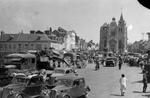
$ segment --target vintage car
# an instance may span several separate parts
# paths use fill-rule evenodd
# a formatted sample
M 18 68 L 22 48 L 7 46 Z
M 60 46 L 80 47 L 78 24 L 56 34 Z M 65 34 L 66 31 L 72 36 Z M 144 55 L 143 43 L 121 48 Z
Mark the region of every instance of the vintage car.
M 56 68 L 55 67 L 54 72 L 51 76 L 54 77 L 68 75 L 77 75 L 76 70 L 70 67 L 68 68 Z
M 117 58 L 115 57 L 107 57 L 105 60 L 105 65 L 111 67 L 113 67 L 117 65 Z
M 4 67 L 0 67 L 0 87 L 6 86 L 6 85 L 10 84 L 13 77 L 11 75 L 9 71 L 9 68 L 7 68 L 3 66 Z
M 65 76 L 78 76 L 78 74 L 77 74 L 75 69 L 71 68 L 55 68 L 54 72 L 52 72 L 49 74 L 47 74 L 47 78 L 48 78 L 46 82 L 49 89 L 50 88 L 51 89 L 52 88 L 57 85 L 55 84 L 58 77 Z
M 150 82 L 150 64 L 146 64 L 144 67 L 143 72 L 146 71 L 146 76 L 149 84 Z
M 0 94 L 1 98 L 48 98 L 49 94 L 48 93 L 48 88 L 47 90 L 44 84 L 41 79 L 42 78 L 38 76 L 34 76 L 31 78 L 20 76 L 22 77 L 18 76 L 20 77 L 15 77 L 12 84 L 11 84 L 7 86 L 2 89 L 1 90 Z
M 54 70 L 55 68 L 62 67 L 67 67 L 72 66 L 68 64 L 64 59 L 57 57 L 53 57 L 47 58 L 49 57 L 43 57 L 41 61 L 40 59 L 37 63 L 37 69 L 39 70 L 43 69 L 50 70 Z M 43 61 L 42 62 L 42 60 L 43 60 Z
M 16 69 L 22 70 L 27 69 L 36 69 L 36 56 L 34 54 L 26 53 L 12 53 L 14 54 L 9 54 L 4 57 L 4 65 L 6 66 L 11 65 L 15 65 Z
M 56 84 L 58 84 L 52 89 L 51 90 L 49 94 L 50 98 L 76 98 L 80 97 L 85 98 L 88 93 L 90 90 L 89 86 L 87 86 L 83 77 L 77 76 L 62 76 L 58 78 L 57 76 L 57 80 Z

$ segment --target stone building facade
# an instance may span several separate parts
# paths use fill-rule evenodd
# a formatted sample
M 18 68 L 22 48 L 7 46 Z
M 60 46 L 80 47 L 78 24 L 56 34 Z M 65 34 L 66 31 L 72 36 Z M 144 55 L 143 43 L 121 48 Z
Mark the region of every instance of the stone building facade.
M 100 51 L 107 51 L 115 53 L 122 53 L 126 52 L 127 46 L 127 29 L 126 24 L 123 18 L 123 16 L 121 13 L 120 20 L 118 21 L 118 25 L 115 18 L 112 18 L 112 20 L 110 24 L 106 23 L 103 24 L 100 29 L 100 40 L 99 44 L 100 42 L 99 47 Z
M 52 47 L 58 50 L 61 46 L 62 49 L 64 47 L 62 41 L 63 43 L 63 39 L 58 37 L 52 36 L 50 37 L 46 34 L 38 34 L 34 33 L 26 34 L 22 33 L 10 34 L 6 34 L 2 32 L 0 38 L 0 65 L 5 55 L 12 53 L 23 52 L 28 52 L 30 50 L 36 50 L 36 51 L 48 49 L 51 47 Z

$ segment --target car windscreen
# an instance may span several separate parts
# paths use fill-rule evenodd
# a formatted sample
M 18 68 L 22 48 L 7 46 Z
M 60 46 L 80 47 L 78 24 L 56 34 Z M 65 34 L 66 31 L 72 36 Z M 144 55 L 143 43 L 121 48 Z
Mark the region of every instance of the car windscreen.
M 18 77 L 16 78 L 14 78 L 13 81 L 14 84 L 23 83 L 27 83 L 29 81 L 25 78 L 23 78 L 19 77 L 21 78 Z
M 3 75 L 8 74 L 8 69 L 6 68 L 0 68 L 0 75 Z
M 61 79 L 57 80 L 57 83 L 55 84 L 59 85 L 72 86 L 73 82 L 72 80 L 68 79 Z
M 64 74 L 65 72 L 65 70 L 61 69 L 55 69 L 54 71 L 55 73 L 59 73 Z

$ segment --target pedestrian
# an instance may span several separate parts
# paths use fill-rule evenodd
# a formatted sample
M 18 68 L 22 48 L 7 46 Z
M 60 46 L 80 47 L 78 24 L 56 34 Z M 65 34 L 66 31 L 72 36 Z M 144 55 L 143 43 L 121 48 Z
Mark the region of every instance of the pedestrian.
M 122 59 L 119 55 L 119 70 L 121 70 L 122 64 Z
M 143 74 L 143 91 L 145 94 L 147 87 L 147 82 L 148 84 L 147 77 L 146 73 L 147 75 L 147 73 L 144 69 Z
M 126 89 L 127 85 L 126 84 L 127 80 L 124 74 L 122 74 L 119 82 L 120 82 L 120 86 L 121 96 L 124 96 Z
M 95 70 L 98 70 L 100 67 L 99 62 L 99 58 L 97 54 L 95 57 L 95 62 L 96 66 L 95 64 Z

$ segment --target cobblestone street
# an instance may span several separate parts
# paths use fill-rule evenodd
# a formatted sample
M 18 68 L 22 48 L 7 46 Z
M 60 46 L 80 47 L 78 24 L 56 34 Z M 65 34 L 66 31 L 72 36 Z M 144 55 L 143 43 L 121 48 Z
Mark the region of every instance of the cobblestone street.
M 83 69 L 79 70 L 79 73 L 84 76 L 85 76 L 86 80 L 87 80 L 87 84 L 90 85 L 91 89 L 91 93 L 88 96 L 88 98 L 118 98 L 122 97 L 127 98 L 149 98 L 150 96 L 150 91 L 149 87 L 150 85 L 148 85 L 147 93 L 142 93 L 142 88 L 143 84 L 141 82 L 142 78 L 141 69 L 136 67 L 128 67 L 125 63 L 120 71 L 119 69 L 118 71 L 118 66 L 114 67 L 101 67 L 101 69 L 97 71 L 94 71 L 94 64 L 89 64 L 86 69 Z M 125 95 L 126 96 L 120 96 L 119 77 L 120 79 L 121 74 L 125 74 L 128 80 L 127 83 L 127 91 Z

